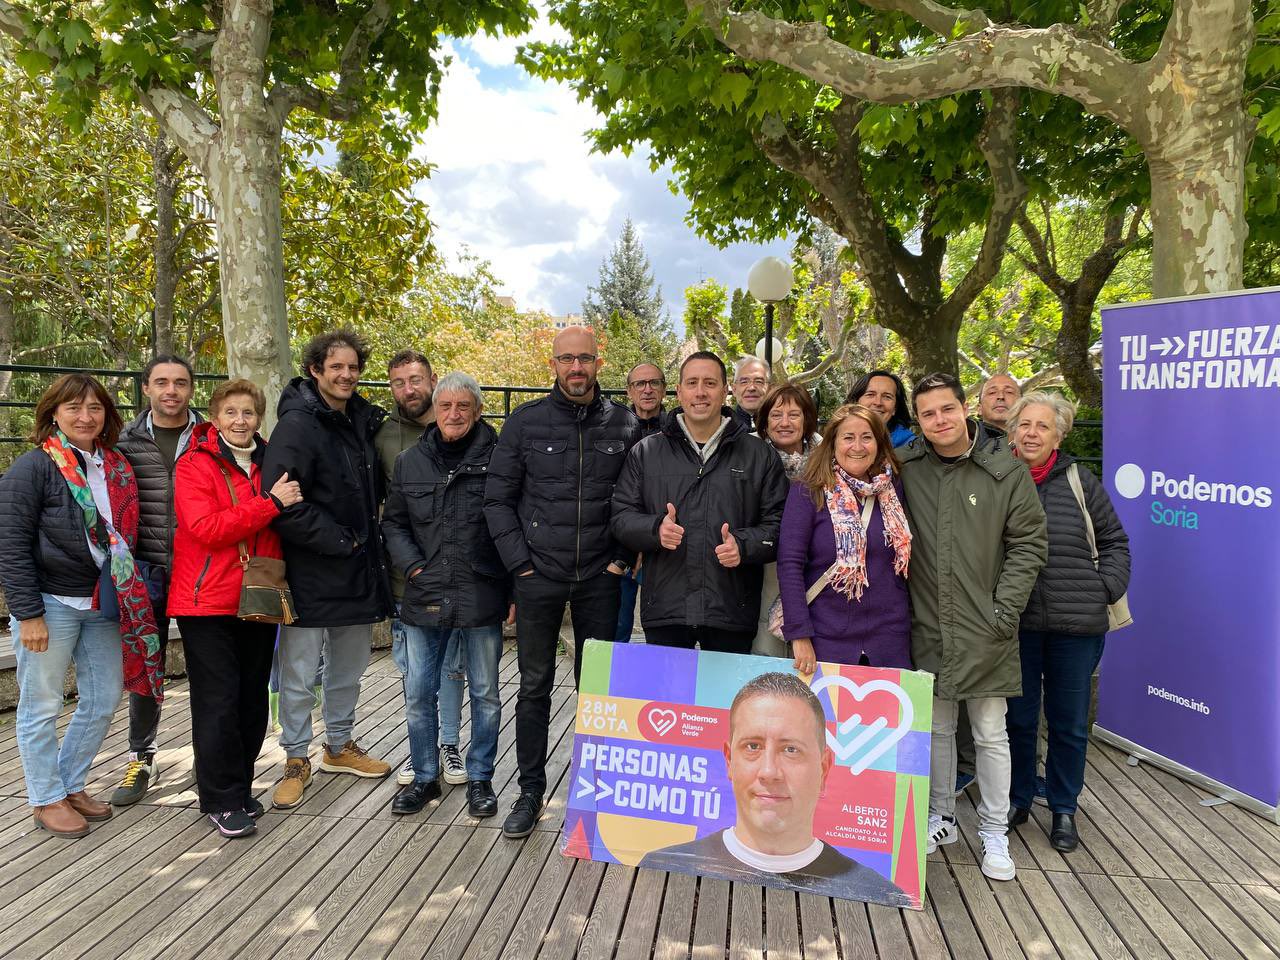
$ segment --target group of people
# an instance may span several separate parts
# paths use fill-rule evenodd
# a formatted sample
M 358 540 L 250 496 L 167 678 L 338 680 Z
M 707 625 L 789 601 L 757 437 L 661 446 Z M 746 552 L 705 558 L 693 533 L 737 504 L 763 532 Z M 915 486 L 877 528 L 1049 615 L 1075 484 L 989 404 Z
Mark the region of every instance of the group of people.
M 907 389 L 891 370 L 865 374 L 819 432 L 816 403 L 802 385 L 774 381 L 764 361 L 746 357 L 730 372 L 715 353 L 696 351 L 681 361 L 670 411 L 664 369 L 645 362 L 627 372 L 628 406 L 606 399 L 596 380 L 603 361 L 593 332 L 572 326 L 554 338 L 551 390 L 514 411 L 497 433 L 484 419 L 481 386 L 461 371 L 437 379 L 426 356 L 404 349 L 387 364 L 394 411 L 386 413 L 357 392 L 370 351 L 350 329 L 318 335 L 304 349 L 301 374 L 284 389 L 269 444 L 259 432 L 266 400 L 255 384 L 235 379 L 216 388 L 205 420 L 189 408 L 194 376 L 185 360 L 159 356 L 144 371 L 149 408 L 125 429 L 103 386 L 84 374 L 60 377 L 38 403 L 33 448 L 0 479 L 0 512 L 11 534 L 0 544 L 0 575 L 11 610 L 19 679 L 18 740 L 36 824 L 57 836 L 79 836 L 157 783 L 156 745 L 168 617 L 176 617 L 187 661 L 199 806 L 226 837 L 250 834 L 263 806 L 252 796 L 253 770 L 268 727 L 267 686 L 276 658 L 284 773 L 270 799 L 281 810 L 300 805 L 311 780 L 316 673 L 325 728 L 320 770 L 371 778 L 392 773 L 354 740 L 355 712 L 375 624 L 390 617 L 394 660 L 403 677 L 410 751 L 390 810 L 411 815 L 441 795 L 441 782 L 463 785 L 472 817 L 496 815 L 493 771 L 502 710 L 497 681 L 503 623 L 516 623 L 519 687 L 514 714 L 520 792 L 502 826 L 506 837 L 528 836 L 544 811 L 551 697 L 566 603 L 575 635 L 575 681 L 586 639 L 630 640 L 637 605 L 646 643 L 789 658 L 803 677 L 825 662 L 927 670 L 935 675 L 928 850 L 956 840 L 955 798 L 976 779 L 983 872 L 996 880 L 1014 877 L 1006 831 L 1024 822 L 1039 793 L 1052 810 L 1054 847 L 1075 848 L 1074 810 L 1083 782 L 1091 676 L 1101 655 L 1109 605 L 1126 592 L 1128 542 L 1102 485 L 1060 448 L 1074 417 L 1070 403 L 998 375 L 983 384 L 975 418 L 955 377 L 933 373 Z M 246 556 L 283 559 L 297 617 L 279 628 L 239 617 Z M 88 797 L 83 786 L 122 689 L 130 690 L 130 763 L 109 805 Z M 81 699 L 59 745 L 56 727 L 67 663 L 75 662 Z M 470 685 L 471 736 L 464 760 L 458 737 L 463 684 Z M 1038 779 L 1037 740 L 1042 701 L 1049 728 L 1045 777 Z

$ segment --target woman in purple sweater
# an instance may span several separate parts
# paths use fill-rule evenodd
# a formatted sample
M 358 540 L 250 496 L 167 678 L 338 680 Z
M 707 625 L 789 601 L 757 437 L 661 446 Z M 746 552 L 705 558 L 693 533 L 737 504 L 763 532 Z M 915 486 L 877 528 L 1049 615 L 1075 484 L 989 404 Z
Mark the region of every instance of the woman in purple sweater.
M 848 404 L 835 411 L 799 482 L 792 486 L 784 512 L 778 550 L 777 569 L 783 609 L 783 635 L 790 644 L 798 671 L 812 673 L 818 661 L 910 669 L 910 612 L 906 580 L 911 548 L 911 536 L 903 507 L 898 461 L 881 418 L 861 404 Z M 825 576 L 828 581 L 811 603 L 806 603 L 806 591 Z

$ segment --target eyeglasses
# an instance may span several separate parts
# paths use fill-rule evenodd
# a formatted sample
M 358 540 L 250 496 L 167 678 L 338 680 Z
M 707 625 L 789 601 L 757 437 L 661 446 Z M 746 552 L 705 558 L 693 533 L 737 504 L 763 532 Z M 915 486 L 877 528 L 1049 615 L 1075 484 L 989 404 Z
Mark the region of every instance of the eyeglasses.
M 557 362 L 566 366 L 571 365 L 576 361 L 584 367 L 593 363 L 597 360 L 597 356 L 593 354 L 563 354 L 553 357 Z
M 751 386 L 762 388 L 767 387 L 769 383 L 768 379 L 756 377 L 758 378 L 739 378 L 734 381 L 734 385 Z
M 661 379 L 649 379 L 647 380 L 640 380 L 629 382 L 628 387 L 632 389 L 660 389 L 665 388 L 665 380 Z
M 421 376 L 415 376 L 407 379 L 397 379 L 390 382 L 391 389 L 402 389 L 407 386 L 418 388 L 422 387 L 428 383 L 428 378 Z

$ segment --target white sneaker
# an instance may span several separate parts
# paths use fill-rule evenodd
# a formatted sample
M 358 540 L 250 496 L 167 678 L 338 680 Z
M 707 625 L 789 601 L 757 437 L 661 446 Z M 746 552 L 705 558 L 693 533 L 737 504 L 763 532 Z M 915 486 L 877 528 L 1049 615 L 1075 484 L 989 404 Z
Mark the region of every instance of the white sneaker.
M 928 835 L 926 853 L 931 854 L 940 846 L 954 843 L 958 838 L 958 828 L 954 820 L 948 820 L 938 815 L 930 814 L 928 820 Z
M 997 834 L 980 831 L 979 836 L 982 842 L 984 855 L 981 867 L 982 871 L 989 879 L 1005 881 L 1014 880 L 1016 873 L 1015 865 L 1009 854 L 1008 839 L 1006 834 Z
M 396 778 L 397 783 L 401 785 L 408 785 L 414 782 L 415 776 L 411 757 L 408 757 L 398 771 Z
M 443 745 L 440 750 L 440 765 L 444 781 L 449 784 L 457 785 L 466 783 L 468 779 L 465 766 L 457 747 L 453 745 Z

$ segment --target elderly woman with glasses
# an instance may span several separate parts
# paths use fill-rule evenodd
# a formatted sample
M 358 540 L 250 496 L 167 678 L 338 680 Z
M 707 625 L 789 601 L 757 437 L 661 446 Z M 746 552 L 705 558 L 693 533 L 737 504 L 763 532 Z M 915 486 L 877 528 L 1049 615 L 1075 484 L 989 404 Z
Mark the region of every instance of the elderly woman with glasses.
M 1035 391 L 1022 397 L 1009 412 L 1009 436 L 1017 456 L 1028 465 L 1047 519 L 1050 551 L 1019 622 L 1023 696 L 1008 699 L 1006 719 L 1011 753 L 1010 826 L 1026 824 L 1035 789 L 1037 731 L 1042 698 L 1048 730 L 1045 791 L 1053 815 L 1050 844 L 1062 853 L 1074 850 L 1079 843 L 1074 818 L 1084 776 L 1092 675 L 1099 662 L 1108 625 L 1107 607 L 1126 593 L 1130 570 L 1129 542 L 1105 489 L 1095 476 L 1059 448 L 1074 422 L 1074 406 L 1060 396 Z M 1090 543 L 1085 510 L 1094 530 L 1096 556 Z M 1073 489 L 1073 481 L 1079 484 L 1084 506 Z

